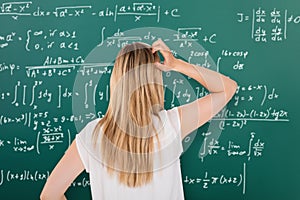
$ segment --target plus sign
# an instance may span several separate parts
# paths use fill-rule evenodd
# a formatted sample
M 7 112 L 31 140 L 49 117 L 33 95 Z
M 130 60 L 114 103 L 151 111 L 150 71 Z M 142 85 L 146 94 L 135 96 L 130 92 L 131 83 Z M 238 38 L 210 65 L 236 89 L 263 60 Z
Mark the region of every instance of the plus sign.
M 205 36 L 203 40 L 205 42 L 209 41 L 208 40 L 207 36 Z
M 169 14 L 169 11 L 167 9 L 164 14 L 167 15 Z

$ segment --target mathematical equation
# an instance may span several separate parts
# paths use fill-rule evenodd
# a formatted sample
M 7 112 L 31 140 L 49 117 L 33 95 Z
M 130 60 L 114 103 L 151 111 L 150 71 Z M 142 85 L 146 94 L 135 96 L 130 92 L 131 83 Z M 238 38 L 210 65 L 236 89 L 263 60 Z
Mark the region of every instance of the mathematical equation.
M 104 116 L 109 99 L 109 79 L 111 75 L 116 54 L 111 53 L 113 49 L 119 49 L 133 42 L 144 42 L 150 44 L 160 38 L 169 46 L 173 55 L 197 66 L 202 66 L 220 72 L 227 72 L 237 78 L 255 68 L 249 64 L 257 54 L 244 45 L 223 45 L 224 39 L 222 31 L 208 29 L 202 22 L 186 25 L 175 21 L 184 18 L 182 8 L 168 4 L 164 6 L 151 2 L 140 2 L 119 4 L 111 3 L 107 6 L 97 2 L 93 4 L 84 2 L 80 4 L 48 5 L 39 2 L 27 1 L 18 2 L 10 1 L 0 3 L 0 18 L 4 28 L 0 33 L 0 77 L 2 85 L 0 89 L 0 106 L 4 111 L 0 113 L 0 154 L 19 156 L 32 156 L 38 158 L 51 155 L 56 156 L 69 146 L 77 131 L 73 125 L 78 125 L 82 127 L 90 121 Z M 242 160 L 243 167 L 229 175 L 221 172 L 217 174 L 206 171 L 199 175 L 194 172 L 190 175 L 183 174 L 183 183 L 187 185 L 197 185 L 206 190 L 215 185 L 239 187 L 246 194 L 246 162 L 254 162 L 267 156 L 268 141 L 260 135 L 254 124 L 265 123 L 282 123 L 290 121 L 289 112 L 281 101 L 285 98 L 284 90 L 263 80 L 252 80 L 248 83 L 239 83 L 235 94 L 229 104 L 209 121 L 220 131 L 239 131 L 239 136 L 226 140 L 215 137 L 214 131 L 202 132 L 203 140 L 197 156 L 202 163 L 220 156 L 231 162 L 236 159 Z M 234 19 L 238 26 L 251 24 L 251 38 L 256 42 L 280 42 L 288 39 L 289 27 L 300 24 L 300 16 L 293 15 L 287 10 L 279 10 L 275 8 L 269 12 L 260 7 L 250 13 L 234 12 L 230 20 Z M 188 103 L 209 94 L 207 90 L 189 78 L 172 71 L 163 73 L 165 96 L 165 107 L 170 108 Z M 4 161 L 0 171 L 0 187 L 17 182 L 35 182 L 44 183 L 49 176 L 48 166 L 41 168 L 42 164 L 36 168 L 16 167 L 14 162 Z M 71 187 L 90 187 L 90 181 L 85 177 L 72 182 Z M 166 22 L 171 23 L 175 30 L 169 31 L 144 27 L 161 25 Z M 88 56 L 97 48 L 105 51 L 96 55 L 100 58 L 93 63 Z M 183 145 L 193 141 L 192 136 L 183 139 Z M 78 114 L 72 109 L 76 100 L 76 109 L 81 110 Z M 199 44 L 207 45 L 213 52 L 205 49 Z M 128 30 L 132 24 L 136 29 Z M 78 21 L 78 26 L 67 26 L 73 23 L 77 25 Z M 81 26 L 81 22 L 91 27 Z M 39 19 L 43 24 L 35 23 Z M 189 23 L 192 18 L 185 18 Z M 28 21 L 32 22 L 24 26 Z M 80 83 L 76 85 L 78 78 Z M 251 130 L 247 131 L 250 125 Z
M 29 29 L 23 34 L 15 32 L 11 32 L 4 35 L 0 35 L 0 49 L 3 49 L 13 45 L 19 42 L 23 42 L 25 48 L 27 52 L 34 51 L 42 51 L 49 50 L 54 48 L 59 49 L 64 49 L 70 51 L 70 50 L 74 51 L 78 51 L 80 49 L 77 40 L 77 32 L 74 30 L 61 30 L 57 29 L 41 30 L 35 30 Z
M 175 18 L 180 17 L 179 8 L 172 8 L 162 9 L 160 5 L 155 4 L 151 2 L 134 3 L 130 4 L 124 4 L 120 5 L 116 4 L 111 7 L 99 8 L 92 5 L 80 5 L 60 6 L 56 7 L 51 10 L 43 8 L 39 6 L 35 6 L 32 1 L 27 1 L 23 2 L 6 2 L 1 4 L 0 9 L 0 16 L 11 16 L 15 20 L 19 20 L 19 17 L 47 17 L 51 16 L 56 18 L 79 17 L 92 16 L 101 18 L 105 17 L 108 18 L 112 18 L 115 23 L 119 17 L 133 16 L 134 22 L 138 22 L 142 20 L 142 17 L 155 17 L 157 23 L 160 22 L 161 16 L 169 16 Z
M 43 30 L 41 29 L 35 30 L 29 29 L 23 33 L 14 32 L 6 33 L 0 36 L 0 50 L 8 47 L 19 42 L 23 43 L 25 48 L 27 52 L 34 51 L 43 51 L 56 49 L 72 51 L 80 51 L 80 45 L 78 39 L 78 30 L 66 30 L 54 28 L 52 29 Z M 208 35 L 206 34 L 202 34 L 202 27 L 187 27 L 185 28 L 178 28 L 176 34 L 169 36 L 163 36 L 166 37 L 163 41 L 170 41 L 178 43 L 179 48 L 192 47 L 194 42 L 202 41 L 206 43 L 215 44 L 216 42 L 216 33 Z M 101 30 L 101 40 L 98 45 L 99 46 L 105 45 L 103 46 L 109 47 L 116 46 L 120 48 L 132 42 L 142 41 L 152 43 L 156 40 L 162 36 L 158 36 L 157 33 L 152 32 L 148 32 L 143 35 L 132 35 L 128 36 L 118 28 L 116 32 L 111 36 L 106 37 L 105 34 L 106 27 L 104 26 Z M 239 53 L 224 51 L 221 55 L 228 56 L 232 55 L 235 56 L 240 56 Z M 189 60 L 193 57 L 202 56 L 195 52 L 191 52 Z
M 227 157 L 246 157 L 249 161 L 253 155 L 255 157 L 260 157 L 263 155 L 263 151 L 265 147 L 265 142 L 260 140 L 259 138 L 255 140 L 255 132 L 250 132 L 250 137 L 247 143 L 245 144 L 249 145 L 243 148 L 243 144 L 239 144 L 233 141 L 229 140 L 227 145 L 221 145 L 219 140 L 217 140 L 214 138 L 210 138 L 211 132 L 207 132 L 209 133 L 202 133 L 202 136 L 205 136 L 201 150 L 199 152 L 199 157 L 203 163 L 205 155 L 218 155 L 224 152 L 226 152 Z M 186 140 L 188 139 L 187 137 Z
M 83 90 L 78 89 L 58 84 L 56 87 L 47 88 L 45 81 L 35 81 L 31 84 L 23 83 L 19 81 L 14 85 L 5 89 L 6 91 L 0 89 L 0 101 L 12 104 L 17 107 L 24 106 L 28 106 L 34 109 L 34 110 L 38 108 L 39 104 L 44 103 L 51 105 L 54 104 L 57 109 L 62 109 L 64 101 L 66 105 L 72 98 L 84 96 L 84 101 L 82 105 L 87 108 L 90 106 L 96 106 L 96 101 L 103 101 L 108 102 L 109 98 L 109 83 L 97 82 L 94 80 L 88 80 L 82 84 Z M 268 100 L 269 102 L 278 100 L 280 96 L 274 87 L 261 84 L 255 85 L 251 85 L 247 86 L 239 86 L 233 99 L 234 105 L 237 106 L 243 102 L 249 104 L 259 103 L 262 107 Z M 164 87 L 173 92 L 171 106 L 175 107 L 175 100 L 187 103 L 199 98 L 206 96 L 209 93 L 202 87 L 198 86 L 188 87 L 190 85 L 189 81 L 184 79 L 171 77 L 165 77 L 165 82 Z M 288 117 L 288 112 L 281 109 L 281 112 L 271 108 L 264 112 L 252 110 L 250 114 L 240 114 L 246 111 L 238 112 L 235 114 L 230 113 L 228 116 L 237 117 L 245 117 L 249 116 L 254 119 L 255 115 L 261 119 L 269 119 L 273 117 L 275 120 Z M 108 76 L 111 72 L 111 69 L 106 71 Z M 94 101 L 90 101 L 91 98 Z
M 7 170 L 1 169 L 0 172 L 0 186 L 1 186 L 7 182 L 33 182 L 44 181 L 49 177 L 50 173 L 49 171 L 44 171 L 34 170 L 36 171 L 28 170 L 19 171 L 11 170 Z
M 26 152 L 30 150 L 36 149 L 39 154 L 39 144 L 49 144 L 49 150 L 54 149 L 54 145 L 57 143 L 70 143 L 71 137 L 70 130 L 62 127 L 68 127 L 69 123 L 78 122 L 82 124 L 86 124 L 87 122 L 97 118 L 100 118 L 104 116 L 103 111 L 99 111 L 96 113 L 88 113 L 77 115 L 72 114 L 68 116 L 64 115 L 52 117 L 48 111 L 44 112 L 35 113 L 33 112 L 23 113 L 18 116 L 14 117 L 3 115 L 0 116 L 0 126 L 3 126 L 13 124 L 24 126 L 30 128 L 34 131 L 38 131 L 37 138 L 34 143 L 34 146 L 36 143 L 36 148 L 33 148 L 32 143 L 30 146 L 27 141 L 23 141 L 15 138 L 13 141 L 19 141 L 17 142 L 7 141 L 6 144 L 0 136 L 0 151 L 5 145 L 9 145 L 14 144 L 13 148 L 15 151 L 19 151 Z M 221 112 L 211 119 L 213 122 L 214 120 L 219 121 L 218 129 L 225 130 L 226 127 L 229 127 L 241 129 L 250 122 L 255 121 L 261 122 L 265 121 L 270 122 L 287 122 L 289 121 L 287 112 L 282 110 L 277 110 L 272 108 L 268 108 L 267 110 L 258 111 L 253 109 L 250 112 L 246 110 L 234 112 L 224 108 Z M 22 148 L 19 146 L 23 146 Z
M 216 44 L 216 33 L 209 35 L 201 33 L 202 29 L 201 27 L 195 27 L 177 28 L 177 30 L 174 34 L 168 35 L 165 34 L 159 35 L 153 31 L 145 31 L 139 35 L 127 35 L 119 29 L 110 36 L 105 36 L 104 32 L 107 27 L 103 27 L 101 33 L 101 40 L 97 47 L 104 47 L 102 48 L 113 47 L 120 48 L 129 43 L 135 41 L 143 41 L 150 44 L 159 38 L 163 38 L 164 41 L 170 43 L 174 43 L 178 48 L 183 49 L 180 53 L 175 50 L 171 50 L 175 57 L 184 53 L 187 61 L 196 65 L 197 65 L 209 68 L 214 65 L 209 58 L 209 51 L 196 49 L 192 46 L 196 44 L 201 40 L 210 44 Z M 46 77 L 67 76 L 71 74 L 80 72 L 83 75 L 96 75 L 110 72 L 109 66 L 113 66 L 113 63 L 91 63 L 85 62 L 83 55 L 67 57 L 63 56 L 56 56 L 46 55 L 41 61 L 42 64 L 36 65 L 26 66 L 26 76 L 31 78 Z M 68 50 L 76 52 L 80 50 L 80 41 L 76 40 L 79 34 L 74 30 L 60 30 L 56 29 L 46 30 L 36 30 L 34 31 L 30 29 L 26 33 L 26 40 L 22 36 L 18 36 L 15 32 L 9 35 L 11 37 L 0 36 L 0 37 L 5 38 L 0 46 L 1 48 L 9 47 L 9 42 L 19 42 L 25 40 L 24 47 L 28 52 L 35 51 L 53 51 L 53 48 L 57 49 L 61 51 Z M 231 64 L 225 63 L 224 65 L 228 66 L 232 65 L 232 69 L 239 72 L 245 68 L 245 62 L 249 54 L 249 50 L 239 50 L 223 49 L 220 53 L 217 62 L 217 71 L 222 65 L 221 60 L 226 61 L 227 58 L 232 58 L 237 59 Z M 4 63 L 0 63 L 0 72 L 10 72 L 11 77 L 15 71 L 20 70 L 20 64 L 14 63 Z
M 250 84 L 246 86 L 241 85 L 237 88 L 235 96 L 233 98 L 234 105 L 237 106 L 243 102 L 247 102 L 247 104 L 254 103 L 259 103 L 261 107 L 266 104 L 267 101 L 276 101 L 280 95 L 276 92 L 276 88 L 268 86 L 264 84 L 258 84 L 256 85 Z M 191 89 L 190 88 L 186 88 L 190 81 L 180 78 L 174 78 L 168 81 L 168 75 L 166 75 L 166 80 L 165 88 L 170 89 L 173 93 L 174 97 L 171 102 L 171 105 L 174 105 L 175 97 L 180 100 L 182 97 L 182 102 L 189 102 L 193 100 L 191 97 L 195 94 L 196 98 L 199 98 L 207 95 L 209 93 L 202 87 L 196 86 Z
M 230 176 L 222 174 L 220 175 L 210 175 L 209 177 L 209 173 L 206 171 L 203 177 L 196 177 L 184 176 L 183 179 L 183 183 L 189 185 L 201 185 L 203 189 L 208 190 L 211 186 L 216 185 L 231 185 L 237 187 L 242 187 L 242 193 L 245 194 L 246 192 L 246 172 L 247 174 L 246 167 L 246 163 L 243 163 L 243 169 L 241 173 L 239 174 L 234 175 Z
M 300 15 L 290 14 L 287 9 L 282 10 L 275 8 L 269 12 L 265 9 L 260 7 L 257 9 L 252 9 L 252 14 L 246 14 L 242 12 L 237 13 L 239 23 L 243 23 L 250 22 L 251 24 L 251 38 L 256 42 L 261 42 L 265 43 L 270 41 L 273 42 L 280 42 L 288 38 L 288 29 L 291 24 L 298 25 L 300 22 Z M 272 28 L 267 28 L 270 27 Z
M 177 43 L 179 48 L 192 47 L 195 42 L 202 41 L 206 43 L 215 44 L 216 42 L 216 33 L 210 34 L 202 34 L 202 27 L 179 27 L 171 36 L 161 35 L 154 31 L 149 31 L 142 34 L 128 35 L 119 28 L 110 36 L 105 36 L 106 27 L 102 27 L 101 34 L 101 40 L 98 46 L 112 47 L 116 46 L 119 48 L 123 47 L 127 44 L 133 42 L 142 41 L 147 42 L 151 44 L 152 43 L 159 38 L 163 38 L 165 42 L 171 41 Z M 176 52 L 173 51 L 176 57 Z
M 15 152 L 27 152 L 34 151 L 39 155 L 46 149 L 51 151 L 55 150 L 57 145 L 70 144 L 71 136 L 70 124 L 76 122 L 83 124 L 98 117 L 102 117 L 105 110 L 100 110 L 95 113 L 89 112 L 89 108 L 95 107 L 101 103 L 107 104 L 109 100 L 109 77 L 112 71 L 113 62 L 91 63 L 85 60 L 83 55 L 72 56 L 69 58 L 46 55 L 41 64 L 22 67 L 16 63 L 4 63 L 0 65 L 0 75 L 6 73 L 12 76 L 18 75 L 29 78 L 27 81 L 18 80 L 9 87 L 0 89 L 0 102 L 18 108 L 31 108 L 33 112 L 24 112 L 16 115 L 4 114 L 0 115 L 0 126 L 18 124 L 29 128 L 37 133 L 35 141 L 28 141 L 24 138 L 16 137 L 9 139 L 0 138 L 0 149 L 8 148 Z M 252 121 L 285 122 L 289 121 L 288 111 L 274 107 L 263 107 L 268 103 L 279 101 L 280 95 L 276 88 L 262 83 L 257 84 L 239 85 L 232 101 L 235 107 L 243 105 L 253 105 L 252 109 L 229 110 L 225 108 L 210 121 L 218 121 L 218 128 L 223 131 L 228 127 L 242 129 Z M 181 50 L 172 50 L 173 56 L 180 56 L 183 51 L 188 62 L 208 68 L 215 66 L 211 60 L 209 51 L 197 49 L 196 43 L 203 39 L 212 44 L 216 43 L 214 33 L 208 37 L 202 33 L 203 29 L 199 27 L 178 28 L 171 35 L 164 35 L 163 41 L 174 44 Z M 184 104 L 207 95 L 208 93 L 204 88 L 190 83 L 189 78 L 179 77 L 173 72 L 166 72 L 164 76 L 164 89 L 172 91 L 170 107 L 174 107 L 177 103 Z M 109 36 L 105 35 L 106 27 L 102 27 L 101 32 L 101 39 L 97 47 L 106 49 L 115 47 L 120 48 L 133 41 L 147 41 L 149 44 L 163 36 L 147 30 L 135 35 L 124 32 L 119 28 Z M 29 52 L 33 48 L 26 48 L 32 46 L 37 50 L 43 48 L 41 43 L 31 44 L 32 38 L 40 38 L 44 41 L 51 37 L 54 42 L 58 38 L 78 39 L 78 32 L 54 29 L 45 31 L 39 30 L 33 32 L 30 28 L 27 32 L 26 44 L 24 49 Z M 248 50 L 223 48 L 219 53 L 216 66 L 218 71 L 222 67 L 221 60 L 236 59 L 231 69 L 235 71 L 244 69 L 244 63 L 250 54 Z M 63 110 L 69 105 L 73 99 L 80 99 L 80 105 L 87 111 L 79 114 L 61 114 L 53 116 L 50 111 L 37 112 L 45 105 L 58 111 Z M 69 82 L 48 85 L 46 78 L 59 80 L 63 78 L 71 78 L 70 83 L 74 83 L 73 76 L 88 78 L 82 80 L 79 88 L 66 84 Z M 107 77 L 106 82 L 101 78 L 101 82 L 91 77 L 100 77 Z M 75 46 L 80 47 L 80 41 L 74 40 Z M 207 154 L 217 151 L 210 149 Z M 255 151 L 254 156 L 261 154 Z M 222 151 L 226 148 L 218 146 Z M 227 155 L 235 155 L 235 151 Z M 63 49 L 60 42 L 59 49 Z M 230 149 L 234 146 L 231 142 Z
M 2 186 L 5 184 L 13 182 L 38 182 L 40 181 L 45 182 L 49 176 L 50 175 L 50 171 L 45 171 L 28 169 L 20 170 L 21 171 L 13 170 L 7 170 L 1 169 L 0 172 L 0 186 Z M 84 177 L 80 178 L 78 178 L 74 181 L 71 183 L 71 187 L 88 187 L 90 186 L 90 182 L 88 178 Z
M 31 139 L 26 139 L 18 137 L 15 137 L 11 139 L 6 139 L 0 138 L 0 150 L 4 150 L 5 149 L 8 151 L 16 153 L 28 153 L 34 151 L 38 154 L 41 154 L 41 149 L 45 149 L 48 151 L 54 150 L 56 145 L 66 143 L 70 146 L 71 140 L 71 135 L 69 129 L 67 130 L 68 134 L 68 135 L 67 139 L 63 132 L 58 132 L 57 128 L 58 129 L 61 129 L 61 127 L 57 127 L 53 128 L 43 128 L 43 134 L 39 131 L 36 137 L 36 141 L 31 141 Z

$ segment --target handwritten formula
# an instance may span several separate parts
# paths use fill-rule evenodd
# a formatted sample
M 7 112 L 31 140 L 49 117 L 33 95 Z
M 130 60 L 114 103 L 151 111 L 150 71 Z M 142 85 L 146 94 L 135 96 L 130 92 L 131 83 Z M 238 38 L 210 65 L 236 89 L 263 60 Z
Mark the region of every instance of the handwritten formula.
M 109 81 L 113 68 L 116 53 L 127 44 L 134 42 L 144 42 L 150 44 L 160 38 L 170 47 L 173 55 L 197 66 L 202 66 L 234 77 L 239 84 L 235 94 L 229 104 L 210 120 L 208 124 L 215 124 L 215 130 L 201 131 L 183 139 L 183 145 L 195 142 L 196 134 L 203 139 L 194 158 L 201 163 L 205 163 L 212 159 L 224 158 L 230 162 L 238 161 L 239 170 L 229 175 L 225 173 L 207 170 L 190 174 L 185 172 L 182 177 L 184 186 L 192 185 L 205 190 L 214 190 L 214 185 L 237 188 L 244 195 L 252 189 L 247 187 L 247 178 L 251 173 L 247 166 L 265 158 L 271 150 L 266 134 L 261 127 L 266 126 L 291 123 L 290 112 L 285 102 L 285 91 L 275 83 L 260 77 L 239 78 L 260 67 L 253 64 L 257 55 L 251 48 L 241 44 L 228 45 L 222 33 L 209 26 L 189 21 L 185 24 L 180 21 L 187 16 L 184 8 L 177 5 L 149 2 L 137 2 L 100 4 L 87 2 L 75 3 L 44 3 L 36 1 L 8 1 L 0 3 L 0 24 L 4 27 L 0 31 L 0 154 L 3 158 L 11 156 L 16 159 L 28 156 L 33 160 L 46 158 L 50 160 L 61 156 L 71 143 L 77 133 L 90 121 L 104 116 L 110 98 Z M 228 23 L 236 26 L 241 35 L 247 32 L 246 39 L 258 45 L 288 42 L 289 35 L 295 34 L 290 29 L 296 28 L 300 22 L 300 16 L 289 9 L 281 8 L 270 8 L 261 6 L 233 12 Z M 208 91 L 189 77 L 182 76 L 175 72 L 163 72 L 165 95 L 165 107 L 170 108 L 188 103 L 207 95 Z M 16 166 L 12 160 L 0 165 L 0 189 L 14 183 L 25 183 L 44 184 L 52 169 L 43 166 Z M 72 182 L 71 187 L 89 187 L 90 181 L 85 177 Z M 158 28 L 149 27 L 166 27 L 170 24 L 173 30 L 168 32 Z M 96 59 L 93 51 L 101 50 Z M 215 137 L 215 132 L 222 132 L 221 137 Z

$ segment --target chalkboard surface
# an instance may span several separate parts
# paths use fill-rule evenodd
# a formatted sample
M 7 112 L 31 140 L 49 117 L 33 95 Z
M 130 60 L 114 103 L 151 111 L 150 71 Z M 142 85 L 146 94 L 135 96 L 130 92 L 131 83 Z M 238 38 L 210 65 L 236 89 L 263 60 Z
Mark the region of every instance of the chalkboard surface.
M 300 4 L 297 0 L 251 1 L 232 0 L 222 1 L 213 0 L 207 1 L 130 1 L 63 1 L 54 0 L 50 1 L 1 1 L 0 8 L 0 199 L 38 199 L 41 190 L 49 174 L 78 132 L 90 121 L 105 114 L 109 99 L 109 80 L 115 56 L 119 49 L 128 43 L 139 41 L 151 44 L 158 38 L 162 38 L 176 56 L 196 65 L 201 65 L 230 76 L 238 82 L 238 90 L 228 105 L 209 122 L 183 140 L 184 152 L 181 157 L 182 175 L 186 200 L 211 199 L 300 199 L 299 184 L 300 175 L 299 144 L 299 94 L 300 20 Z M 206 90 L 190 78 L 174 72 L 168 72 L 164 74 L 165 94 L 165 108 L 167 109 L 190 102 L 207 94 Z M 69 199 L 91 199 L 88 174 L 83 173 L 72 184 L 66 194 Z

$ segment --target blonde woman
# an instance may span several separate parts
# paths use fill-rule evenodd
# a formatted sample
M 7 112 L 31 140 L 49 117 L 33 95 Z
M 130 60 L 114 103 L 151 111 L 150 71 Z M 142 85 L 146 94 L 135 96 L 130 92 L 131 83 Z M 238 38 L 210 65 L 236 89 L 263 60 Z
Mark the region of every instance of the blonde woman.
M 158 40 L 151 46 L 141 43 L 135 43 L 128 45 L 121 49 L 116 59 L 110 81 L 110 100 L 106 114 L 103 118 L 94 120 L 87 124 L 77 136 L 49 177 L 39 198 L 52 200 L 65 199 L 64 193 L 77 176 L 85 169 L 89 174 L 91 191 L 93 199 L 114 200 L 133 200 L 137 199 L 150 200 L 180 200 L 184 199 L 179 156 L 183 152 L 181 140 L 194 130 L 208 121 L 224 107 L 234 94 L 237 87 L 236 82 L 221 74 L 203 67 L 195 66 L 174 57 L 162 40 Z M 162 71 L 174 71 L 182 73 L 194 79 L 208 89 L 210 94 L 187 104 L 167 110 L 164 109 L 164 93 L 162 75 Z M 157 52 L 161 53 L 165 62 L 161 63 Z

